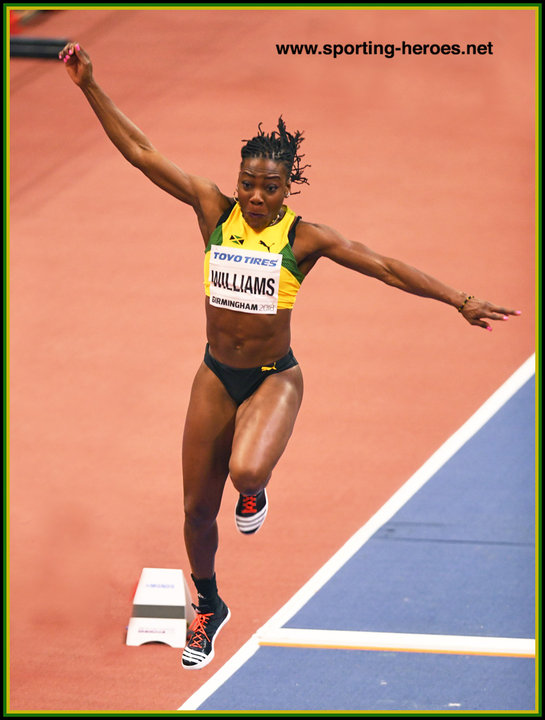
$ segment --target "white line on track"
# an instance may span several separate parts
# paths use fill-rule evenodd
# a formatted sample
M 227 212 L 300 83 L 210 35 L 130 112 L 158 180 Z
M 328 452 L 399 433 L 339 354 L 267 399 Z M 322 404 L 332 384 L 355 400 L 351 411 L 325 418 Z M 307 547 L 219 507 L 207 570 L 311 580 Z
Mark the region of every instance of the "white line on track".
M 276 642 L 288 630 L 281 627 L 298 612 L 308 601 L 387 521 L 391 519 L 436 472 L 469 440 L 491 419 L 494 415 L 535 373 L 535 355 L 532 355 L 428 460 L 377 512 L 364 526 L 352 536 L 312 578 L 205 683 L 181 706 L 178 710 L 195 710 L 240 668 L 259 648 L 265 637 L 269 645 Z M 524 639 L 482 638 L 478 640 L 497 642 L 508 640 L 514 643 L 521 642 L 527 649 L 533 641 Z M 379 634 L 384 638 L 392 634 Z

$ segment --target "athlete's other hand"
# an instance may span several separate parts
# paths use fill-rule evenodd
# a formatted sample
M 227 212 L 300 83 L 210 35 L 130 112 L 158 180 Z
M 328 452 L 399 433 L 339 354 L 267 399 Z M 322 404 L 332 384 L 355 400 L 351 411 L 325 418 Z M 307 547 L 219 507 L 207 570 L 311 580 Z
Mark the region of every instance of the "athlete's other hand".
M 89 56 L 80 46 L 78 42 L 69 42 L 59 54 L 59 59 L 63 61 L 66 67 L 68 73 L 74 83 L 81 87 L 89 83 L 92 78 L 92 64 Z
M 472 325 L 478 326 L 492 332 L 492 327 L 486 319 L 497 321 L 504 321 L 508 320 L 509 316 L 517 316 L 521 314 L 520 311 L 510 310 L 493 304 L 487 301 L 472 296 L 465 304 L 461 312 L 465 319 Z

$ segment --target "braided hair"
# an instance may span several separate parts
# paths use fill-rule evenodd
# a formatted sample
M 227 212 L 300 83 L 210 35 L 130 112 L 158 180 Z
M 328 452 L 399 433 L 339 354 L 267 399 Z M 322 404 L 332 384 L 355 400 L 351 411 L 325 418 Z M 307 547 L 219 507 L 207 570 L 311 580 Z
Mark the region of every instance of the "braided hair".
M 264 157 L 283 164 L 287 168 L 288 178 L 292 183 L 309 184 L 302 172 L 311 165 L 300 165 L 304 155 L 299 153 L 300 145 L 304 138 L 302 132 L 296 131 L 294 135 L 287 131 L 282 116 L 278 122 L 277 130 L 269 134 L 265 134 L 262 129 L 262 122 L 258 126 L 258 134 L 250 140 L 242 140 L 246 143 L 241 150 L 241 156 L 243 160 L 249 157 Z

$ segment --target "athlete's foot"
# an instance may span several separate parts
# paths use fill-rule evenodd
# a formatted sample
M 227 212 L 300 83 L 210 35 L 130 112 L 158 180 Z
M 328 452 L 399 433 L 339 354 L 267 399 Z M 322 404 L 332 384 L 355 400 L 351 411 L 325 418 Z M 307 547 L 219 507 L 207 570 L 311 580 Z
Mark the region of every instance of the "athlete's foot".
M 263 490 L 255 495 L 245 496 L 241 494 L 235 510 L 235 518 L 237 529 L 244 534 L 252 534 L 258 531 L 262 525 L 266 517 L 268 509 L 268 504 L 266 492 L 267 491 Z
M 230 611 L 224 602 L 220 601 L 218 608 L 213 611 L 206 607 L 192 605 L 197 612 L 195 619 L 189 629 L 187 642 L 182 655 L 182 666 L 186 669 L 199 669 L 207 665 L 214 658 L 214 643 L 218 633 L 230 618 Z

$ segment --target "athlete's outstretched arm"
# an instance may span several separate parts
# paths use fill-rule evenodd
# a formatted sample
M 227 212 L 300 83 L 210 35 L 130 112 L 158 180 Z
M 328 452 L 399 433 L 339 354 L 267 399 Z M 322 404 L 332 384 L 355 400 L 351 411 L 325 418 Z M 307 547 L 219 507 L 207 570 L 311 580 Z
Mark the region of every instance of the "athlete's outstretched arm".
M 228 200 L 211 181 L 186 173 L 156 150 L 144 133 L 127 117 L 120 110 L 95 81 L 90 56 L 76 43 L 72 42 L 67 44 L 59 54 L 59 58 L 64 62 L 68 73 L 75 84 L 79 86 L 99 120 L 109 138 L 115 146 L 129 162 L 140 170 L 153 182 L 161 188 L 181 201 L 190 205 L 196 210 L 197 214 L 207 216 L 209 212 L 214 216 L 222 212 L 228 205 Z
M 307 230 L 302 233 L 308 235 L 307 244 L 315 247 L 315 254 L 319 257 L 326 257 L 342 265 L 409 293 L 440 301 L 457 308 L 470 324 L 491 330 L 488 320 L 503 321 L 507 320 L 509 315 L 519 315 L 520 311 L 511 310 L 491 303 L 450 287 L 439 280 L 399 260 L 383 256 L 373 251 L 361 243 L 348 240 L 327 226 L 306 224 Z

